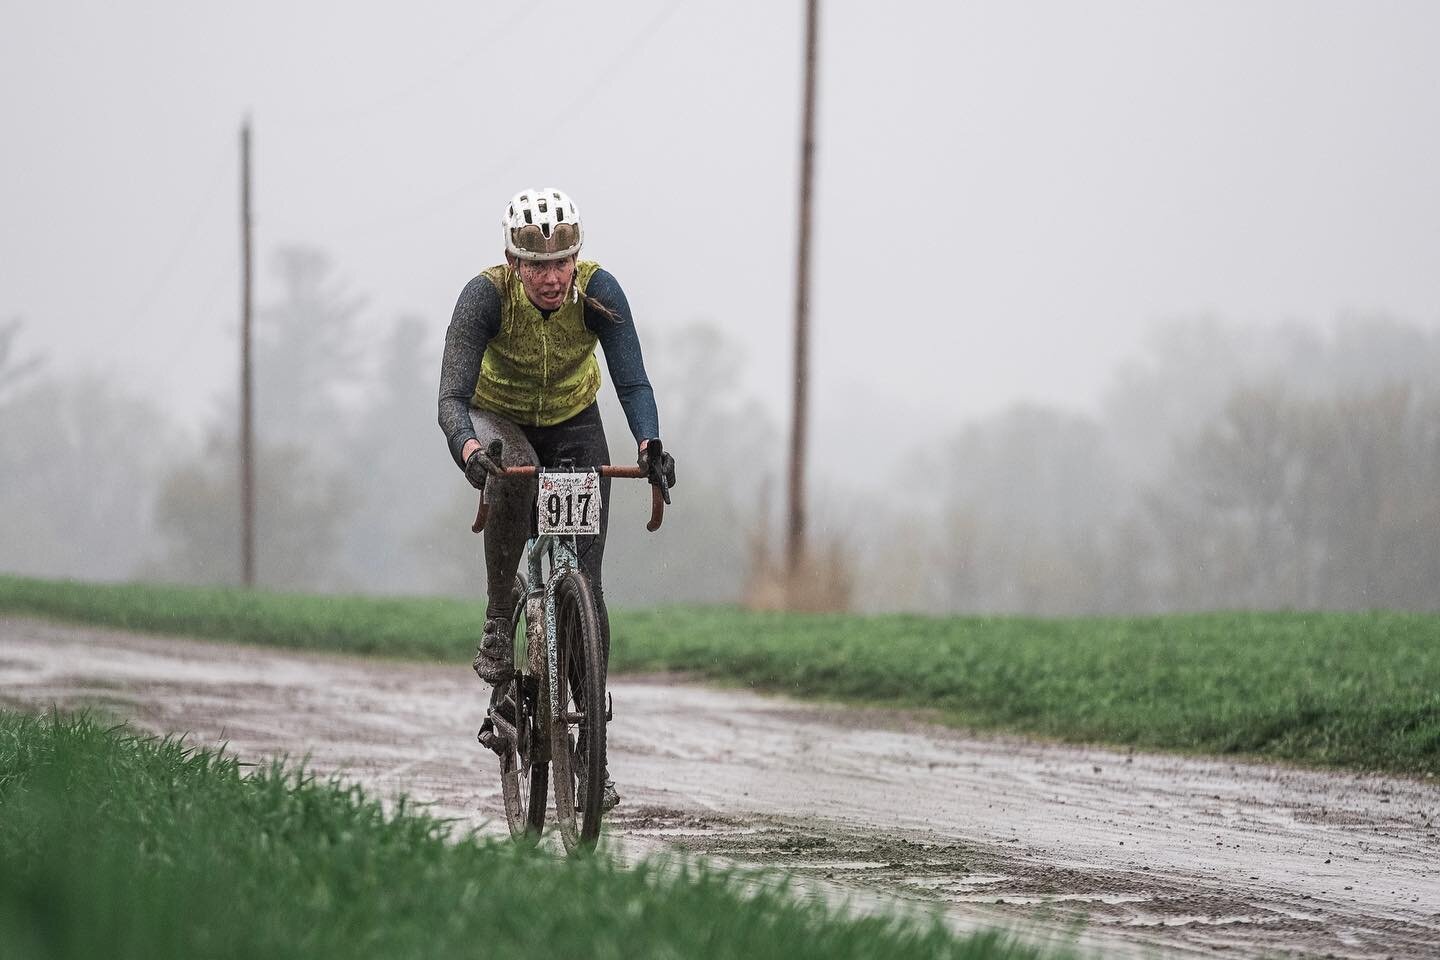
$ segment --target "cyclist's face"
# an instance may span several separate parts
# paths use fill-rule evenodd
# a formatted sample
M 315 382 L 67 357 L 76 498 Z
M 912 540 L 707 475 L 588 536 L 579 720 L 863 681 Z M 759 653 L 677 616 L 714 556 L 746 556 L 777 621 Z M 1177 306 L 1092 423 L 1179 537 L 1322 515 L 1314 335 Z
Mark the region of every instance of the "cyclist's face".
M 576 272 L 576 257 L 572 256 L 559 260 L 543 261 L 513 260 L 527 297 L 539 309 L 548 311 L 558 309 L 563 304 Z

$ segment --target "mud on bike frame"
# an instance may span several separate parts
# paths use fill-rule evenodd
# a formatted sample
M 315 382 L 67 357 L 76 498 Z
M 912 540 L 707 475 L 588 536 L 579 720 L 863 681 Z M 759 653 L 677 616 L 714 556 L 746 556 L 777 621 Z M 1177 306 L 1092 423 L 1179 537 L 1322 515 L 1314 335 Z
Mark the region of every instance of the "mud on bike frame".
M 646 527 L 657 531 L 670 496 L 659 468 L 663 452 L 659 440 L 648 441 L 639 463 L 632 467 L 605 465 L 587 468 L 526 466 L 498 468 L 504 446 L 496 439 L 486 453 L 495 466 L 490 479 L 539 479 L 528 548 L 529 577 L 516 577 L 511 634 L 514 639 L 522 607 L 526 618 L 525 667 L 494 687 L 479 741 L 500 756 L 502 787 L 510 832 L 519 843 L 537 843 L 545 821 L 549 769 L 553 764 L 556 819 L 567 851 L 574 853 L 592 848 L 599 837 L 605 764 L 605 724 L 612 718 L 594 606 L 587 577 L 578 568 L 574 537 L 598 532 L 598 478 L 604 476 L 652 480 L 652 515 Z M 488 519 L 487 481 L 472 530 L 481 533 Z M 549 578 L 541 570 L 541 553 L 549 545 L 552 570 Z M 569 493 L 546 495 L 547 482 L 571 486 Z M 586 510 L 593 501 L 597 508 L 592 521 Z

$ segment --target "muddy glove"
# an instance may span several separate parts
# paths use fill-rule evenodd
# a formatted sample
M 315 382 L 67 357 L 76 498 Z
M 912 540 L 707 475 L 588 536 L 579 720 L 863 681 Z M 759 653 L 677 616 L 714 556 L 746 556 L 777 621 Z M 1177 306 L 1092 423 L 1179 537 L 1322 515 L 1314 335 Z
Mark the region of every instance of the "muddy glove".
M 662 479 L 667 490 L 675 484 L 675 470 L 673 457 L 663 450 L 663 445 L 659 439 L 648 439 L 640 441 L 639 465 L 648 472 L 649 482 L 653 485 L 661 485 Z M 658 458 L 652 457 L 652 451 L 660 452 Z M 667 495 L 666 502 L 670 502 Z
M 650 473 L 649 483 L 658 484 L 663 476 L 665 488 L 674 488 L 676 481 L 674 458 L 667 452 L 662 452 L 658 463 L 649 465 Z
M 483 451 L 478 449 L 470 455 L 465 464 L 465 475 L 469 483 L 477 490 L 483 490 L 487 477 L 501 474 L 502 468 Z

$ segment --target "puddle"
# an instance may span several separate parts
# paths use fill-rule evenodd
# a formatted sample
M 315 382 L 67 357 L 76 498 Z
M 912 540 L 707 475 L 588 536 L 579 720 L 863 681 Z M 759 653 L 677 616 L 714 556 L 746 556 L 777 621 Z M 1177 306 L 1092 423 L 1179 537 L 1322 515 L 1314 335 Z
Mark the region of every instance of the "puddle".
M 617 677 L 609 763 L 625 801 L 607 828 L 610 837 L 643 852 L 674 849 L 787 870 L 832 898 L 940 909 L 957 930 L 1002 925 L 1038 937 L 1078 943 L 1106 956 L 1203 953 L 1252 958 L 1298 953 L 1350 957 L 1440 957 L 1440 871 L 1434 870 L 1436 783 L 1037 743 L 1013 737 L 977 737 L 927 724 L 913 713 L 817 706 L 663 679 L 646 683 Z M 437 815 L 492 832 L 504 823 L 495 765 L 473 742 L 485 699 L 467 665 L 411 665 L 208 643 L 0 618 L 0 692 L 13 705 L 93 705 L 158 732 L 186 732 L 198 744 L 225 743 L 246 760 L 304 756 L 313 772 L 351 777 L 382 798 L 405 793 Z

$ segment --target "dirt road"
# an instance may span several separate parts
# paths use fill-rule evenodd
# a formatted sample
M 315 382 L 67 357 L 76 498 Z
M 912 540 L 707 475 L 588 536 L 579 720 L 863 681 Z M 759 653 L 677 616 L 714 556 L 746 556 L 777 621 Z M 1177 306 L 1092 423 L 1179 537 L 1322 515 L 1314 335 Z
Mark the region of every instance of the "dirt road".
M 611 830 L 632 852 L 669 844 L 741 861 L 780 865 L 816 879 L 819 888 L 941 905 L 957 927 L 1004 925 L 1042 936 L 1084 925 L 1078 942 L 1110 954 L 1332 955 L 1339 957 L 1440 957 L 1440 786 L 1435 782 L 1360 776 L 1036 743 L 1016 738 L 967 736 L 902 714 L 810 705 L 750 693 L 713 689 L 661 677 L 615 681 L 609 757 L 624 798 Z M 419 666 L 181 640 L 0 618 L 0 704 L 100 706 L 156 731 L 189 733 L 197 744 L 224 741 L 239 755 L 307 757 L 316 771 L 341 772 L 386 797 L 402 792 L 471 823 L 503 824 L 494 759 L 473 741 L 481 710 L 480 689 L 468 666 Z

